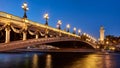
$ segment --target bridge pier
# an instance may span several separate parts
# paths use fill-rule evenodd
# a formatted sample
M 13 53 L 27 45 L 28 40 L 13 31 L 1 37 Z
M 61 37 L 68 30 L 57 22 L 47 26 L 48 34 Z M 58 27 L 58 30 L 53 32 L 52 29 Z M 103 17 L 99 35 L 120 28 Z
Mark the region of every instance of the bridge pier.
M 10 41 L 10 32 L 11 30 L 9 26 L 6 28 L 5 27 L 6 34 L 6 38 L 5 36 L 6 40 L 5 38 L 5 43 L 9 43 Z

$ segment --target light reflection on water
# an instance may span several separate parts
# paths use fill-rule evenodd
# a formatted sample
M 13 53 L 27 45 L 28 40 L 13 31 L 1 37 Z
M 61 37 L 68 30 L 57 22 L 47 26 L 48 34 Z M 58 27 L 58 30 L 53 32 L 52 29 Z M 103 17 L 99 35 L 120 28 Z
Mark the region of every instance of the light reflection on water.
M 38 56 L 39 55 L 35 54 L 33 56 L 32 64 L 32 68 L 39 68 L 38 65 Z
M 52 56 L 49 54 L 47 54 L 46 57 L 46 67 L 44 68 L 52 68 Z
M 92 54 L 76 53 L 48 53 L 50 54 L 44 53 L 22 53 L 20 54 L 0 54 L 0 68 L 119 68 L 120 62 L 120 54 L 96 54 L 90 53 Z
M 71 66 L 68 66 L 68 68 L 112 68 L 110 63 L 112 63 L 112 60 L 109 59 L 113 57 L 110 57 L 110 55 L 103 55 L 89 54 L 91 55 L 87 55 L 86 58 L 82 58 L 84 59 L 79 58 L 74 62 L 73 62 Z M 67 67 L 66 66 L 66 68 L 67 68 Z M 114 68 L 114 67 L 113 66 L 113 68 Z

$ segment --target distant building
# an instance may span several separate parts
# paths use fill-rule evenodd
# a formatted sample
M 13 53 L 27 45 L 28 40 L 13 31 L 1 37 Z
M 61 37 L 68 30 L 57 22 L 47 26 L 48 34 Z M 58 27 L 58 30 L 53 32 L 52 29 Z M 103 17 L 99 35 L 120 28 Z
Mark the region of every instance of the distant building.
M 101 26 L 100 29 L 100 39 L 99 40 L 101 44 L 104 44 L 104 33 L 105 31 L 103 26 Z

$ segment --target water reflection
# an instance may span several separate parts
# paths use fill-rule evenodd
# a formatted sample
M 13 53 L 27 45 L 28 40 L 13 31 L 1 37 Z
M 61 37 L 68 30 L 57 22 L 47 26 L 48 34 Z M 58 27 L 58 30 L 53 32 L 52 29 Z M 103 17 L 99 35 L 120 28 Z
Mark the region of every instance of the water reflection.
M 32 64 L 32 68 L 38 68 L 38 56 L 39 55 L 35 54 L 33 56 Z
M 84 56 L 84 58 L 81 59 L 81 58 L 79 58 L 77 60 L 73 61 L 72 65 L 68 67 L 68 68 L 98 68 L 99 61 L 101 61 L 101 58 L 96 57 L 95 55 L 88 55 L 88 56 Z M 66 67 L 67 68 L 67 67 Z
M 29 55 L 27 54 L 25 54 L 25 58 L 27 59 L 22 59 L 22 57 L 18 58 L 21 60 L 24 60 L 23 64 L 24 63 L 25 64 L 25 68 L 29 68 Z
M 114 63 L 118 60 L 115 61 L 113 56 L 110 55 L 106 55 L 103 60 L 104 60 L 105 64 L 105 68 L 115 68 L 116 64 Z
M 104 54 L 89 54 L 73 53 L 56 53 L 48 54 L 44 53 L 46 54 L 34 53 L 27 54 L 23 53 L 25 54 L 0 54 L 0 68 L 119 68 L 120 62 L 120 58 L 119 60 L 120 54 L 106 54 L 108 55 Z
M 52 56 L 49 54 L 47 54 L 46 59 L 46 67 L 44 68 L 52 68 Z
M 102 55 L 94 54 L 91 54 L 84 56 L 84 58 L 80 59 L 82 58 L 79 58 L 71 63 L 73 64 L 66 67 L 64 68 L 115 68 L 116 65 L 114 64 L 115 60 L 113 60 L 113 56 L 109 55 L 111 54 L 107 55 Z
M 105 64 L 105 68 L 110 68 L 111 67 L 111 63 L 112 63 L 110 55 L 106 55 L 104 58 Z

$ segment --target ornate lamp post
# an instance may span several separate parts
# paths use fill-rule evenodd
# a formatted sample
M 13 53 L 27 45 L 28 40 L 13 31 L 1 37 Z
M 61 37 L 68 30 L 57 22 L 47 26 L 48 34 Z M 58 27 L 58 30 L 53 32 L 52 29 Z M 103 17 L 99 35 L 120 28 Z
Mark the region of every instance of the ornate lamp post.
M 46 20 L 45 25 L 49 25 L 48 24 L 49 15 L 47 14 L 48 13 L 44 14 L 44 19 Z
M 27 14 L 26 13 L 29 8 L 28 7 L 27 3 L 25 1 L 21 7 L 22 7 L 24 11 L 24 15 L 23 18 L 27 18 Z
M 78 29 L 78 35 L 80 36 L 81 31 L 82 30 Z
M 62 24 L 61 20 L 58 20 L 57 27 L 59 29 L 61 29 L 61 24 Z
M 76 27 L 74 27 L 73 30 L 73 34 L 76 34 Z
M 57 25 L 57 29 L 59 29 L 59 36 L 61 36 L 61 32 L 60 31 L 62 22 L 60 21 L 62 20 L 58 20 Z
M 67 31 L 68 32 L 69 32 L 70 26 L 69 24 L 66 25 Z
M 45 34 L 45 38 L 49 37 L 47 36 L 48 34 L 48 29 L 47 29 L 49 16 L 46 12 L 46 14 L 44 14 L 44 19 L 46 20 L 45 25 L 46 25 Z
M 24 28 L 23 33 L 23 40 L 26 40 L 27 38 L 27 26 L 26 22 L 28 22 L 27 18 L 27 14 L 26 13 L 29 8 L 28 7 L 27 3 L 25 1 L 21 7 L 23 8 L 24 12 L 23 21 L 25 22 L 23 28 Z

